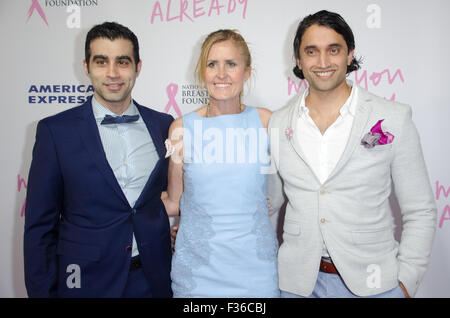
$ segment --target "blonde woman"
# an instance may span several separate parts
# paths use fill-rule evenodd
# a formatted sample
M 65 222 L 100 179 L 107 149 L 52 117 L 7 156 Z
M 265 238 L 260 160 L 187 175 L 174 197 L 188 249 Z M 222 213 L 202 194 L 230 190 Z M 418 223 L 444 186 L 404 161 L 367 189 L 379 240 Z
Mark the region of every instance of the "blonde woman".
M 209 104 L 174 121 L 169 130 L 168 151 L 170 156 L 168 188 L 162 197 L 169 216 L 180 214 L 180 222 L 172 264 L 171 274 L 174 297 L 279 297 L 277 270 L 277 239 L 270 222 L 266 197 L 267 176 L 264 169 L 268 166 L 268 139 L 266 131 L 271 112 L 266 109 L 244 105 L 241 100 L 244 85 L 251 75 L 251 58 L 248 47 L 241 35 L 232 30 L 219 30 L 210 34 L 204 41 L 196 70 L 199 81 L 205 86 L 209 94 Z

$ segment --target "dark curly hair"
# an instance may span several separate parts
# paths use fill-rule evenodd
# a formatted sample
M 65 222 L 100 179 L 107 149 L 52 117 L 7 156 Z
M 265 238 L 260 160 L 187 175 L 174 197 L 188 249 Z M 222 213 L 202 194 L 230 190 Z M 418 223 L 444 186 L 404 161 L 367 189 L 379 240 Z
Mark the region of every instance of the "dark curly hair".
M 300 22 L 294 39 L 293 47 L 296 60 L 300 59 L 300 50 L 299 52 L 302 37 L 306 30 L 313 25 L 325 26 L 330 28 L 342 35 L 347 45 L 349 52 L 355 48 L 355 42 L 353 33 L 350 27 L 339 14 L 323 10 L 306 17 Z M 361 60 L 357 60 L 355 56 L 347 69 L 347 74 L 360 68 Z M 301 69 L 296 65 L 293 70 L 294 74 L 301 79 L 305 78 Z

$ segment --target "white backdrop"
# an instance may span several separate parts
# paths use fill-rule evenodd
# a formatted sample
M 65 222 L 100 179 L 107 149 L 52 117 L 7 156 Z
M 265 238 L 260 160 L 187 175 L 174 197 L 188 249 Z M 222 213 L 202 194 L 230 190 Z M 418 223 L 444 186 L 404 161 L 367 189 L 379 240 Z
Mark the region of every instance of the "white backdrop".
M 129 27 L 139 37 L 143 67 L 132 95 L 139 103 L 174 115 L 185 114 L 201 106 L 203 98 L 188 99 L 196 91 L 193 73 L 201 42 L 207 34 L 219 28 L 237 28 L 249 43 L 254 62 L 254 71 L 244 98 L 245 103 L 256 106 L 264 106 L 273 110 L 279 109 L 300 90 L 306 86 L 293 75 L 292 41 L 299 21 L 306 15 L 324 9 L 340 13 L 354 30 L 356 41 L 356 54 L 363 57 L 362 69 L 349 75 L 350 79 L 376 94 L 410 104 L 413 109 L 413 117 L 420 133 L 431 182 L 438 206 L 437 230 L 431 262 L 417 297 L 450 297 L 450 167 L 447 160 L 450 156 L 447 124 L 450 117 L 447 77 L 450 70 L 448 33 L 450 29 L 448 15 L 450 4 L 449 0 L 314 0 L 129 0 L 0 0 L 0 31 L 2 42 L 0 87 L 2 96 L 0 185 L 1 196 L 0 233 L 0 297 L 26 297 L 23 275 L 23 207 L 26 196 L 26 184 L 37 120 L 77 105 L 92 91 L 82 68 L 85 35 L 93 25 L 106 21 L 116 21 Z

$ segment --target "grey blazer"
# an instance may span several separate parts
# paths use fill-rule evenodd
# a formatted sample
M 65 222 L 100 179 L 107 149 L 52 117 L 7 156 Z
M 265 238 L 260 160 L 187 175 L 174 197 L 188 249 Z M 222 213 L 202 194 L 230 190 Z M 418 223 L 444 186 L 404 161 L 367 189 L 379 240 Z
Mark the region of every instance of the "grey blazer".
M 393 288 L 401 281 L 411 296 L 415 294 L 428 264 L 436 225 L 436 207 L 427 172 L 417 131 L 411 119 L 411 108 L 407 105 L 389 101 L 369 93 L 358 86 L 358 103 L 351 134 L 342 156 L 327 180 L 322 185 L 311 169 L 299 145 L 298 135 L 294 132 L 297 125 L 300 95 L 283 108 L 273 113 L 269 124 L 272 164 L 275 172 L 269 176 L 269 198 L 274 210 L 280 209 L 286 197 L 288 201 L 283 229 L 283 242 L 279 250 L 278 262 L 280 290 L 307 296 L 312 293 L 317 278 L 324 240 L 330 255 L 346 285 L 355 295 L 364 296 L 378 294 Z M 381 127 L 396 137 L 390 145 L 378 145 L 369 149 L 361 145 L 361 140 L 380 119 L 384 119 Z M 401 210 L 403 230 L 400 243 L 394 239 L 393 219 L 389 199 L 393 186 Z

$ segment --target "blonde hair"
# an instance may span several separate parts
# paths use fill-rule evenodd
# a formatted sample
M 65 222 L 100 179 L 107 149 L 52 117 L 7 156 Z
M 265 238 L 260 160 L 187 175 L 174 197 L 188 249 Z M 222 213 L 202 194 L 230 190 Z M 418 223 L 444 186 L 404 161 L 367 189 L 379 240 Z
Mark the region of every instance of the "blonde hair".
M 202 45 L 201 52 L 196 66 L 195 73 L 197 79 L 199 84 L 203 86 L 205 82 L 204 76 L 206 68 L 208 56 L 211 48 L 214 44 L 225 41 L 230 40 L 234 43 L 241 52 L 245 60 L 246 66 L 251 68 L 251 57 L 249 49 L 246 42 L 243 37 L 239 34 L 237 30 L 225 29 L 220 29 L 209 34 L 204 41 Z

